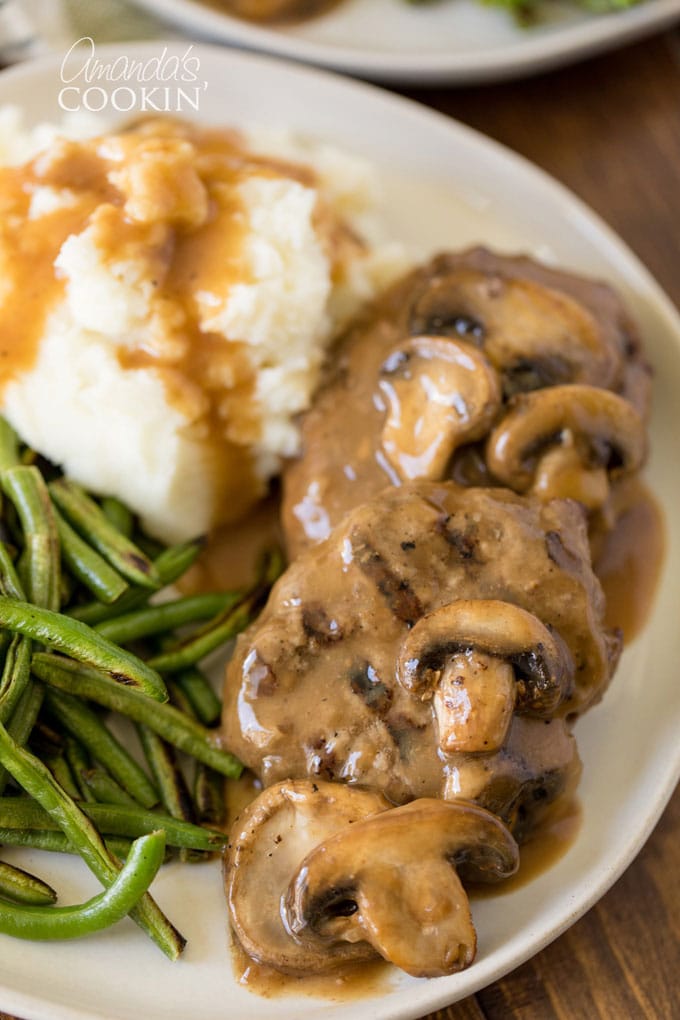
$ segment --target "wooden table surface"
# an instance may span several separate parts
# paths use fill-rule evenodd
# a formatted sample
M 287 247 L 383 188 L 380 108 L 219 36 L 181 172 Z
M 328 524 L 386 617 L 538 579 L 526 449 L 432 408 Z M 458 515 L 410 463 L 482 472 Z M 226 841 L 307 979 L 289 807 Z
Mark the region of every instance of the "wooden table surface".
M 407 94 L 503 142 L 553 174 L 593 207 L 639 255 L 680 308 L 680 34 L 670 33 L 580 65 L 527 81 L 482 88 L 411 92 Z M 562 937 L 516 971 L 476 995 L 431 1016 L 426 1020 L 676 1020 L 680 1017 L 680 789 L 644 849 L 608 894 Z
M 643 260 L 680 307 L 680 35 L 669 33 L 587 63 L 522 82 L 458 90 L 410 91 L 409 95 L 473 126 L 517 150 L 559 178 L 603 216 Z M 431 1015 L 428 1020 L 674 1020 L 680 1017 L 680 794 L 678 790 L 647 845 L 611 891 L 580 921 L 544 951 L 505 978 L 464 1001 Z M 14 1019 L 0 1012 L 0 1020 Z

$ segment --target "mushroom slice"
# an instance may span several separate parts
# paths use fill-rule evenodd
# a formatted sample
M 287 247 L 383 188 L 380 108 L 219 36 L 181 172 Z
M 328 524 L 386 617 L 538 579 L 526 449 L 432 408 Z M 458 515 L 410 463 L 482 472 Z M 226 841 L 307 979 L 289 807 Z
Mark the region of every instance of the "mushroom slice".
M 476 953 L 476 935 L 466 895 L 456 870 L 467 880 L 497 882 L 515 873 L 519 860 L 517 844 L 503 823 L 491 813 L 465 801 L 447 802 L 424 797 L 343 829 L 311 851 L 302 863 L 289 887 L 284 906 L 286 923 L 301 945 L 314 947 L 369 943 L 381 956 L 416 977 L 432 977 L 453 973 L 470 965 Z
M 296 942 L 284 926 L 281 916 L 281 902 L 290 881 L 305 856 L 310 850 L 336 832 L 366 817 L 387 810 L 391 805 L 382 795 L 342 784 L 302 781 L 286 781 L 266 789 L 237 819 L 230 835 L 229 849 L 225 862 L 225 876 L 228 906 L 233 927 L 244 950 L 257 961 L 287 972 L 317 972 L 345 962 L 369 958 L 375 954 L 369 945 L 341 943 L 336 946 L 314 946 Z
M 620 355 L 605 338 L 603 327 L 587 304 L 561 289 L 566 279 L 562 274 L 554 274 L 552 281 L 531 279 L 526 274 L 528 266 L 516 267 L 511 261 L 492 257 L 486 265 L 459 264 L 427 281 L 423 290 L 411 307 L 409 325 L 413 333 L 424 332 L 465 337 L 482 349 L 492 364 L 502 375 L 505 395 L 564 383 L 601 381 L 601 385 L 613 385 L 620 371 Z
M 532 491 L 544 498 L 575 498 L 592 509 L 603 505 L 609 493 L 609 478 L 634 472 L 642 465 L 646 451 L 645 427 L 640 415 L 628 401 L 610 391 L 587 385 L 565 385 L 518 396 L 511 403 L 509 413 L 489 436 L 486 453 L 488 466 L 497 479 L 520 493 Z
M 444 751 L 489 752 L 502 746 L 514 710 L 528 714 L 550 716 L 569 693 L 573 674 L 573 664 L 564 643 L 533 614 L 515 604 L 493 599 L 456 600 L 422 617 L 409 632 L 402 643 L 396 662 L 396 676 L 402 686 L 423 700 L 433 698 L 439 726 L 440 744 Z
M 379 388 L 388 408 L 381 436 L 383 455 L 402 481 L 418 478 L 437 480 L 443 477 L 449 460 L 457 446 L 480 438 L 488 432 L 498 412 L 501 396 L 498 376 L 484 355 L 469 344 L 439 337 L 420 336 L 404 341 L 393 350 L 382 366 Z

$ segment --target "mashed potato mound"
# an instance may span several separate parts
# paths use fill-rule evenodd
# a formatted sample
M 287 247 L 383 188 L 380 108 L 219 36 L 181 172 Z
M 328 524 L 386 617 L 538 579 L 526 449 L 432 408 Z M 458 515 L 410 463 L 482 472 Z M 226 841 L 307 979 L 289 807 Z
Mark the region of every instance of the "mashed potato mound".
M 8 113 L 0 114 L 0 160 L 26 163 L 0 168 L 0 400 L 3 412 L 23 439 L 90 490 L 119 497 L 138 513 L 149 531 L 168 541 L 181 540 L 242 516 L 300 443 L 294 417 L 309 405 L 326 347 L 344 320 L 403 267 L 398 248 L 366 241 L 375 212 L 376 178 L 364 162 L 324 147 L 278 141 L 267 154 L 265 141 L 170 120 L 145 121 L 124 132 L 90 139 L 67 139 L 46 128 L 29 140 Z

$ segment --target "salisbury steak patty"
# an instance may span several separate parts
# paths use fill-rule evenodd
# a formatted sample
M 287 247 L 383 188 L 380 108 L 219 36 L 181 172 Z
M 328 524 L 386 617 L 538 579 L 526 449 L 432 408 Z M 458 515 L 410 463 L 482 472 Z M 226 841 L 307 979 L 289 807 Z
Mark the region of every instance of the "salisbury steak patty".
M 610 482 L 637 469 L 644 458 L 644 422 L 648 407 L 650 377 L 636 330 L 617 294 L 606 284 L 550 269 L 528 258 L 499 256 L 479 247 L 459 254 L 441 254 L 407 275 L 367 309 L 340 340 L 329 363 L 326 380 L 302 423 L 302 454 L 285 472 L 283 518 L 290 554 L 326 537 L 347 511 L 391 484 L 422 478 L 433 480 L 451 477 L 466 485 L 504 484 L 520 492 L 533 491 L 545 497 L 570 496 L 597 510 L 607 501 Z
M 452 483 L 418 482 L 387 490 L 348 514 L 327 540 L 294 561 L 276 585 L 259 620 L 239 638 L 226 678 L 223 726 L 226 745 L 269 784 L 287 778 L 314 777 L 367 785 L 398 803 L 421 796 L 469 797 L 509 818 L 528 797 L 538 804 L 554 797 L 577 770 L 576 751 L 563 719 L 600 698 L 614 669 L 619 649 L 619 639 L 603 628 L 603 594 L 591 569 L 583 510 L 573 501 L 540 502 L 500 489 L 464 489 Z

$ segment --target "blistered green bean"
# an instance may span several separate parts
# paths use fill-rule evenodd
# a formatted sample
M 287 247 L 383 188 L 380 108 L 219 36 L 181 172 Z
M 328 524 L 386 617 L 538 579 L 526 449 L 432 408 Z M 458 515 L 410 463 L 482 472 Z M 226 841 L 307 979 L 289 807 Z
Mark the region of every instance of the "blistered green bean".
M 55 517 L 60 543 L 62 559 L 69 570 L 99 601 L 109 604 L 119 598 L 129 587 L 127 581 L 95 550 L 75 531 L 59 512 L 55 510 Z
M 105 620 L 125 614 L 146 604 L 151 594 L 148 589 L 135 587 L 126 592 L 115 603 L 108 605 L 98 601 L 91 602 L 68 609 L 69 615 L 92 626 Z M 164 586 L 172 584 L 187 571 L 197 558 L 203 546 L 203 540 L 197 540 L 170 547 L 162 552 L 154 561 L 154 566 Z
M 47 610 L 58 611 L 60 599 L 59 540 L 52 505 L 45 482 L 37 467 L 19 466 L 5 470 L 0 476 L 2 489 L 12 502 L 18 514 L 23 532 L 25 565 L 27 582 L 25 586 L 28 599 L 36 606 Z
M 78 786 L 74 777 L 68 761 L 63 753 L 50 753 L 41 752 L 40 757 L 48 767 L 56 780 L 69 796 L 75 799 L 80 799 L 81 795 L 79 786 Z
M 104 837 L 119 836 L 134 838 L 159 828 L 166 831 L 167 845 L 214 852 L 225 845 L 228 836 L 219 831 L 212 830 L 163 814 L 133 806 L 91 802 L 79 805 L 80 809 L 97 827 Z M 0 829 L 5 830 L 34 830 L 48 831 L 61 826 L 42 806 L 29 797 L 0 797 Z
M 49 484 L 49 491 L 56 504 L 70 522 L 123 577 L 142 587 L 156 589 L 161 586 L 161 579 L 155 566 L 144 553 L 112 524 L 100 507 L 79 486 L 67 479 L 61 478 Z
M 161 830 L 137 839 L 132 846 L 126 862 L 109 887 L 83 904 L 60 907 L 38 906 L 17 906 L 4 902 L 0 902 L 0 932 L 14 937 L 32 940 L 62 940 L 80 938 L 111 926 L 128 914 L 147 891 L 163 860 L 166 838 Z
M 128 507 L 115 497 L 104 497 L 101 501 L 101 508 L 103 512 L 112 525 L 122 534 L 129 539 L 132 535 L 134 526 L 134 517 Z
M 182 774 L 178 766 L 171 748 L 154 732 L 142 724 L 137 724 L 137 729 L 144 754 L 161 796 L 161 801 L 167 813 L 176 818 L 193 823 L 193 810 L 190 797 Z
M 192 706 L 184 691 L 177 683 L 173 675 L 166 676 L 166 684 L 168 691 L 170 703 L 184 714 L 193 719 L 197 718 Z
M 94 629 L 104 637 L 117 644 L 124 645 L 141 638 L 169 631 L 199 620 L 204 620 L 222 612 L 238 601 L 241 596 L 235 592 L 209 593 L 184 597 L 113 618 L 95 625 Z
M 161 796 L 161 801 L 165 810 L 171 817 L 191 823 L 195 821 L 194 807 L 183 775 L 177 763 L 173 748 L 145 726 L 136 724 L 144 753 Z M 185 849 L 180 852 L 180 859 L 189 861 L 201 856 L 201 852 Z
M 41 805 L 78 851 L 87 865 L 105 886 L 110 886 L 120 870 L 120 865 L 107 849 L 101 837 L 89 819 L 58 784 L 45 765 L 13 740 L 4 727 L 0 724 L 0 761 L 24 790 Z M 160 910 L 147 892 L 134 909 L 131 915 L 171 959 L 176 959 L 183 949 L 185 941 Z
M 159 801 L 159 794 L 142 768 L 112 734 L 98 715 L 80 699 L 48 689 L 46 705 L 62 726 L 66 728 L 130 795 L 136 802 L 145 807 L 151 807 Z
M 149 697 L 158 700 L 166 700 L 167 694 L 163 682 L 157 672 L 131 653 L 119 648 L 79 621 L 28 603 L 0 596 L 0 626 L 29 637 L 79 661 L 95 667 L 107 674 L 110 680 L 137 688 Z
M 4 542 L 0 542 L 0 594 L 9 597 L 25 600 L 25 594 L 14 563 Z
M 42 705 L 45 690 L 42 684 L 30 679 L 23 692 L 7 725 L 8 736 L 21 748 L 29 739 Z M 4 791 L 10 771 L 5 766 L 0 756 L 0 795 Z M 4 725 L 0 723 L 0 731 Z
M 162 673 L 171 673 L 183 671 L 205 658 L 208 654 L 232 639 L 248 626 L 253 618 L 256 606 L 260 601 L 253 595 L 249 595 L 218 618 L 210 627 L 203 630 L 196 636 L 192 636 L 179 643 L 175 648 L 152 657 L 148 662 L 151 667 Z
M 92 766 L 89 754 L 79 741 L 68 732 L 64 738 L 64 753 L 74 779 L 81 796 L 74 798 L 89 801 L 97 800 L 95 796 L 83 779 L 83 773 L 87 772 Z
M 4 828 L 0 826 L 0 845 L 24 847 L 52 852 L 65 853 L 79 856 L 79 852 L 64 833 L 56 829 L 49 830 Z M 126 858 L 131 845 L 131 840 L 120 837 L 111 836 L 104 840 L 107 850 L 121 860 Z
M 12 467 L 19 463 L 19 442 L 16 433 L 9 424 L 4 417 L 0 417 L 0 472 Z
M 81 779 L 93 795 L 92 802 L 116 804 L 131 806 L 139 806 L 137 801 L 103 769 L 96 767 L 85 770 L 81 775 Z
M 240 601 L 228 609 L 198 632 L 179 642 L 176 647 L 162 652 L 148 660 L 149 664 L 160 672 L 174 673 L 192 667 L 217 648 L 231 640 L 249 624 L 266 599 L 271 586 L 283 570 L 283 559 L 279 550 L 275 549 L 267 553 L 264 560 L 260 579 L 253 589 L 243 596 Z
M 27 638 L 20 635 L 14 634 L 7 649 L 0 679 L 0 722 L 6 723 L 13 714 L 17 704 L 30 680 L 30 669 L 32 650 L 32 642 Z
M 96 702 L 146 725 L 174 746 L 208 765 L 227 777 L 234 778 L 240 776 L 243 766 L 233 755 L 219 748 L 214 739 L 214 734 L 170 705 L 151 702 L 143 695 L 129 687 L 110 684 L 104 676 L 96 670 L 44 653 L 36 653 L 33 658 L 33 673 L 51 686 Z
M 222 704 L 205 674 L 196 667 L 174 674 L 175 682 L 183 692 L 193 712 L 201 723 L 207 726 L 215 725 L 220 719 Z
M 225 815 L 224 777 L 199 761 L 196 767 L 194 789 L 194 800 L 198 822 L 203 825 L 214 826 L 222 826 Z
M 0 862 L 0 897 L 26 905 L 44 905 L 54 903 L 57 898 L 56 892 L 46 883 L 37 877 L 23 870 L 5 862 Z

